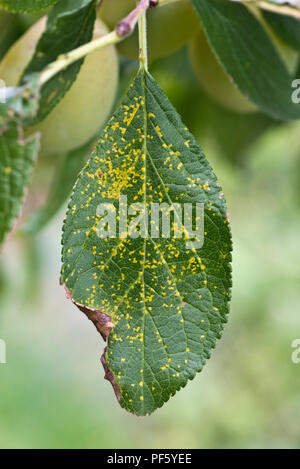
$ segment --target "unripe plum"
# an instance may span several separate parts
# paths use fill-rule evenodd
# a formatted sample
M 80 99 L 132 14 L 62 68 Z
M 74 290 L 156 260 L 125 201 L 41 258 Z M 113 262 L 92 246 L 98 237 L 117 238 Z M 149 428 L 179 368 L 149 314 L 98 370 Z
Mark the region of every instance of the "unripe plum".
M 93 52 L 87 56 L 73 85 L 63 98 L 42 122 L 27 129 L 25 133 L 30 134 L 36 131 L 42 132 L 41 147 L 41 154 L 45 156 L 69 151 L 81 146 L 92 138 L 100 127 L 104 124 L 110 113 L 116 96 L 118 81 L 118 60 L 115 46 L 108 46 Z M 46 27 L 46 16 L 40 20 L 23 35 L 10 49 L 0 64 L 0 76 L 5 82 L 7 86 L 14 86 L 18 84 L 24 70 L 32 58 L 38 41 Z M 101 37 L 107 33 L 107 29 L 104 23 L 98 19 L 95 24 L 93 39 Z

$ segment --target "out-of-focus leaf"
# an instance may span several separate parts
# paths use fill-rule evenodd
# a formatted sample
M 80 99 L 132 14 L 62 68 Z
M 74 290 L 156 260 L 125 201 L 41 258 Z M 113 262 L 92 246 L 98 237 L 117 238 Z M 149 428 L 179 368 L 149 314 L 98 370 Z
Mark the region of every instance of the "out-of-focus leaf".
M 63 262 L 61 279 L 74 303 L 92 319 L 101 334 L 108 339 L 108 345 L 102 360 L 108 378 L 111 382 L 122 407 L 139 415 L 149 414 L 162 405 L 201 370 L 222 332 L 229 308 L 231 281 L 231 238 L 224 198 L 216 178 L 198 143 L 183 124 L 179 116 L 153 78 L 141 69 L 121 106 L 106 126 L 90 159 L 80 174 L 72 196 L 63 230 Z M 127 238 L 119 223 L 126 222 L 125 231 L 130 231 L 126 216 L 119 212 L 120 196 L 127 196 L 128 211 L 133 204 L 142 204 L 149 213 L 153 208 L 152 203 L 163 204 L 170 208 L 176 204 L 204 204 L 204 213 L 200 218 L 204 223 L 204 235 L 202 247 L 196 243 L 186 244 L 185 236 L 176 237 L 173 228 L 181 226 L 180 215 L 174 215 L 170 237 L 153 234 L 150 221 L 143 236 L 140 229 Z M 116 237 L 100 237 L 98 230 L 100 221 L 99 204 L 108 203 L 116 210 L 118 225 Z M 145 226 L 148 220 L 147 214 L 140 223 Z M 135 219 L 130 214 L 130 224 Z
M 49 13 L 46 29 L 38 42 L 34 56 L 24 72 L 23 77 L 34 72 L 39 72 L 50 63 L 56 60 L 59 55 L 70 51 L 82 45 L 87 42 L 92 38 L 93 30 L 96 14 L 95 6 L 97 0 L 65 0 L 56 4 Z M 83 59 L 72 64 L 65 70 L 56 75 L 43 86 L 41 96 L 39 111 L 37 117 L 26 123 L 31 125 L 39 121 L 44 119 L 47 115 L 63 97 L 73 84 L 83 62 Z
M 295 49 L 300 51 L 300 20 L 290 17 L 282 15 L 267 11 L 263 11 L 264 18 L 270 25 L 276 34 L 283 40 L 288 44 Z
M 4 102 L 0 102 L 0 244 L 2 243 L 7 233 L 11 230 L 14 220 L 18 215 L 26 187 L 27 188 L 37 155 L 39 148 L 39 136 L 37 135 L 30 138 L 25 141 L 23 133 L 23 125 L 25 120 L 29 117 L 36 115 L 38 109 L 40 88 L 39 84 L 38 75 L 32 74 L 26 78 L 26 83 L 18 88 L 6 88 L 5 94 L 2 97 Z
M 22 33 L 22 30 L 18 16 L 4 11 L 0 11 L 0 61 L 10 47 L 17 39 Z M 1 80 L 1 75 L 0 78 Z
M 300 118 L 300 106 L 292 102 L 291 95 L 291 84 L 292 80 L 287 70 L 263 26 L 247 7 L 238 3 L 225 0 L 191 0 L 201 20 L 209 42 L 214 52 L 226 71 L 231 77 L 240 90 L 264 112 L 277 119 L 288 120 Z
M 91 141 L 87 144 L 86 144 L 80 148 L 63 155 L 59 158 L 59 162 L 54 175 L 53 182 L 46 201 L 43 205 L 22 228 L 22 232 L 30 235 L 35 234 L 43 228 L 57 213 L 70 194 L 75 183 L 77 177 L 85 162 L 87 156 L 92 145 Z
M 48 8 L 50 6 L 58 2 L 58 0 L 0 0 L 0 8 L 3 8 L 12 12 L 33 12 Z
M 0 244 L 2 243 L 7 233 L 12 229 L 14 221 L 19 213 L 25 191 L 28 185 L 36 159 L 38 152 L 39 140 L 36 135 L 26 142 L 22 140 L 21 129 L 15 124 L 10 123 L 10 130 L 0 132 Z

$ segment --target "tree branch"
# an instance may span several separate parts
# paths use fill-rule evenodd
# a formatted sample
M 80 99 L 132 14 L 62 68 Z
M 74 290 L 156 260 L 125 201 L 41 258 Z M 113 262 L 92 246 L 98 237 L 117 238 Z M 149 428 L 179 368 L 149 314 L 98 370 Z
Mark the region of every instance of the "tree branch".
M 51 63 L 41 72 L 39 81 L 41 85 L 43 85 L 54 76 L 61 71 L 73 63 L 79 60 L 94 51 L 109 45 L 115 44 L 121 41 L 124 37 L 119 36 L 116 31 L 114 31 L 102 37 L 85 44 L 69 52 L 69 53 L 60 55 L 55 61 Z
M 157 0 L 140 0 L 140 1 L 136 8 L 125 18 L 119 22 L 116 28 L 117 33 L 120 37 L 128 35 L 132 33 L 139 19 L 150 6 L 153 7 L 157 5 Z
M 41 72 L 39 81 L 42 86 L 54 76 L 65 68 L 84 57 L 90 53 L 101 48 L 117 43 L 123 40 L 133 32 L 138 21 L 148 8 L 153 7 L 157 5 L 157 0 L 140 0 L 140 1 L 136 8 L 125 18 L 119 22 L 114 31 L 113 31 L 102 37 L 85 44 L 65 54 L 60 55 L 55 61 L 51 63 Z
M 266 0 L 228 0 L 234 2 L 238 2 L 244 4 L 250 3 L 264 10 L 273 12 L 279 14 L 292 17 L 300 20 L 300 1 L 291 2 L 291 6 L 287 5 L 288 1 L 281 3 L 283 4 L 276 3 Z

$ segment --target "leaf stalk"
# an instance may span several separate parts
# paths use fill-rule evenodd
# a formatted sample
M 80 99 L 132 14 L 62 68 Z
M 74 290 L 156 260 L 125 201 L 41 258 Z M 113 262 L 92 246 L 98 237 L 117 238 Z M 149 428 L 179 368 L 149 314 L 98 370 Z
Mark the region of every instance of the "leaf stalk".
M 140 16 L 138 21 L 139 31 L 139 55 L 140 67 L 144 68 L 147 72 L 148 68 L 148 64 L 147 43 L 147 33 L 146 12 L 148 8 L 149 8 L 151 3 L 152 3 L 151 0 L 141 0 L 138 6 L 142 9 L 142 12 Z

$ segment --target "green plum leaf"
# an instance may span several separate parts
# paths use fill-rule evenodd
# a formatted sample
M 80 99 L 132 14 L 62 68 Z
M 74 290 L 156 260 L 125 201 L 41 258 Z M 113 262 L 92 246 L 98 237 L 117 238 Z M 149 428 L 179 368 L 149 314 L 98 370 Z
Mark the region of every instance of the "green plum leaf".
M 25 191 L 30 181 L 30 177 L 34 168 L 35 163 L 39 149 L 39 135 L 36 134 L 25 141 L 23 133 L 24 123 L 29 117 L 35 116 L 38 111 L 40 92 L 39 78 L 37 74 L 32 74 L 26 78 L 26 80 L 22 86 L 2 89 L 4 99 L 0 104 L 0 245 L 4 240 L 6 235 L 12 229 L 14 221 L 18 215 L 21 206 Z
M 267 11 L 263 11 L 264 18 L 269 24 L 276 34 L 289 45 L 293 48 L 299 51 L 300 49 L 300 20 L 295 18 L 282 15 Z
M 16 15 L 9 13 L 5 11 L 0 11 L 0 61 L 4 57 L 6 53 L 12 45 L 19 37 L 22 33 L 22 30 L 20 22 L 20 18 Z
M 22 129 L 15 124 L 11 123 L 8 130 L 0 130 L 0 245 L 4 240 L 6 235 L 12 229 L 13 224 L 19 213 L 25 191 L 30 181 L 30 179 L 37 157 L 39 146 L 39 140 L 38 136 L 34 136 L 26 141 L 23 140 L 22 133 Z
M 57 3 L 51 10 L 48 17 L 47 26 L 37 45 L 35 53 L 33 57 L 24 72 L 23 78 L 34 72 L 41 72 L 47 65 L 56 60 L 59 55 L 67 53 L 91 40 L 96 16 L 96 0 L 65 0 L 67 1 Z M 55 75 L 52 79 L 45 83 L 42 89 L 38 115 L 33 119 L 27 122 L 28 125 L 35 124 L 45 118 L 64 96 L 71 87 L 75 80 L 83 62 L 83 58 L 71 65 L 65 70 Z
M 63 229 L 61 283 L 65 286 L 68 296 L 93 322 L 107 343 L 102 359 L 106 377 L 111 383 L 122 407 L 136 415 L 148 415 L 160 407 L 202 369 L 221 335 L 227 319 L 231 289 L 231 236 L 225 200 L 219 184 L 198 143 L 182 122 L 180 117 L 154 79 L 142 68 L 138 73 L 123 102 L 102 132 L 95 150 L 81 172 L 73 191 Z M 192 241 L 191 230 L 186 228 L 186 206 L 202 206 L 204 211 L 198 214 L 193 224 L 203 223 L 203 239 L 198 233 Z M 116 217 L 103 233 L 103 207 Z M 157 207 L 162 210 L 163 218 L 154 227 L 152 217 Z M 152 216 L 149 223 L 146 212 Z
M 270 38 L 259 20 L 251 13 L 247 7 L 237 2 L 232 2 L 225 0 L 191 0 L 199 16 L 211 47 L 215 54 L 227 73 L 243 94 L 256 104 L 263 112 L 277 119 L 290 120 L 300 118 L 300 107 L 292 101 L 292 79 Z
M 39 11 L 45 9 L 54 4 L 58 2 L 58 0 L 0 0 L 0 7 L 12 12 L 19 12 L 30 13 Z

